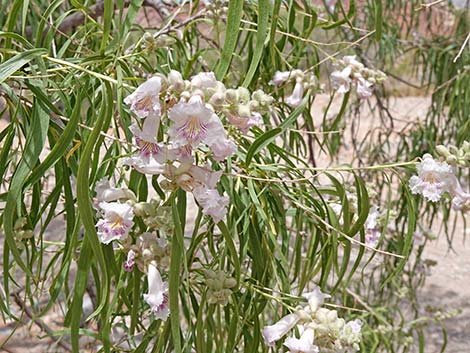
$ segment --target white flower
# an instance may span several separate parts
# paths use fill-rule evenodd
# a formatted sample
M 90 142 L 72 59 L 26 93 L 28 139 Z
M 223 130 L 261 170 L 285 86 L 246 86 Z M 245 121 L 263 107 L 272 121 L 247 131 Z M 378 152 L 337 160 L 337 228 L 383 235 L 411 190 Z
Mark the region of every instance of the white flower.
M 286 99 L 286 103 L 290 106 L 295 108 L 299 106 L 302 102 L 303 97 L 304 93 L 304 86 L 301 80 L 297 80 L 292 95 L 290 96 Z
M 436 162 L 430 154 L 424 154 L 422 162 L 417 165 L 418 175 L 410 178 L 409 183 L 412 194 L 422 194 L 428 201 L 436 202 L 440 200 L 444 192 L 448 191 L 455 187 L 455 177 L 453 174 L 451 166 L 444 162 Z
M 362 336 L 361 332 L 362 326 L 362 322 L 358 319 L 350 321 L 345 324 L 341 333 L 340 339 L 342 343 L 352 347 L 352 349 L 356 351 L 359 350 L 359 343 L 361 342 Z
M 129 165 L 150 164 L 151 160 L 152 159 L 161 164 L 163 164 L 168 161 L 176 160 L 176 151 L 170 149 L 162 143 L 157 142 L 158 127 L 159 121 L 151 116 L 145 119 L 141 130 L 137 125 L 132 125 L 130 129 L 133 132 L 136 143 L 140 150 L 130 158 L 135 161 L 127 164 Z
M 184 102 L 182 101 L 177 104 L 169 111 L 168 116 L 173 123 L 168 132 L 173 144 L 177 146 L 191 145 L 192 147 L 196 148 L 211 131 L 214 127 L 214 121 L 219 118 L 208 108 L 203 103 L 200 96 L 192 96 L 188 102 Z
M 466 210 L 470 209 L 470 193 L 466 193 L 461 190 L 459 190 L 461 191 L 456 193 L 452 200 L 452 208 L 457 211 Z
M 338 93 L 345 93 L 349 92 L 351 83 L 351 79 L 350 76 L 352 72 L 352 68 L 348 66 L 343 69 L 344 70 L 338 71 L 338 70 L 331 73 L 330 78 L 331 76 L 331 81 L 333 89 L 337 90 Z
M 235 114 L 226 114 L 228 119 L 230 123 L 239 129 L 242 133 L 246 134 L 251 127 L 256 126 L 260 126 L 263 122 L 261 114 L 257 113 L 258 112 L 254 112 L 249 116 L 247 117 Z
M 366 232 L 365 237 L 366 244 L 371 247 L 376 247 L 379 241 L 381 233 L 378 228 L 377 221 L 380 215 L 376 206 L 370 208 L 367 220 L 366 221 L 365 228 Z
M 354 71 L 359 71 L 363 69 L 364 69 L 364 65 L 358 61 L 356 60 L 356 56 L 354 55 L 350 56 L 344 56 L 342 59 L 342 60 L 346 66 L 350 66 Z
M 148 293 L 144 295 L 144 299 L 146 303 L 150 305 L 151 310 L 157 319 L 166 320 L 169 314 L 169 307 L 168 288 L 166 283 L 164 283 L 154 261 L 152 261 L 148 267 L 148 272 L 147 276 L 148 282 Z
M 280 339 L 293 329 L 297 323 L 300 319 L 299 315 L 295 313 L 284 316 L 278 322 L 273 325 L 269 326 L 265 326 L 262 331 L 262 335 L 266 344 L 269 346 L 274 346 L 275 342 Z
M 137 156 L 133 156 L 123 160 L 123 164 L 131 167 L 143 174 L 157 175 L 165 173 L 167 169 L 167 165 L 158 162 L 152 159 L 147 162 Z
M 312 312 L 316 312 L 321 305 L 323 305 L 325 299 L 331 298 L 331 296 L 322 292 L 319 287 L 316 287 L 313 291 L 306 293 L 302 294 L 302 297 L 306 298 L 309 304 L 310 308 Z
M 226 132 L 218 116 L 212 110 L 205 106 L 199 96 L 194 96 L 187 102 L 180 102 L 171 109 L 168 116 L 174 123 L 170 128 L 168 133 L 171 138 L 174 145 L 181 148 L 185 148 L 188 152 L 193 148 L 197 148 L 200 143 L 206 143 L 214 155 L 214 159 L 221 161 L 225 159 L 236 151 L 236 146 L 232 141 L 227 138 Z
M 299 77 L 301 78 L 303 76 L 303 72 L 301 70 L 295 69 L 297 70 L 281 72 L 280 71 L 276 71 L 274 76 L 270 83 L 276 86 L 278 86 L 289 80 Z
M 227 207 L 230 201 L 226 195 L 220 195 L 216 189 L 212 189 L 204 186 L 199 186 L 193 189 L 193 194 L 195 198 L 199 204 L 203 209 L 203 213 L 211 217 L 215 223 L 219 223 L 223 219 L 227 212 Z
M 132 249 L 128 252 L 126 261 L 124 263 L 124 270 L 127 272 L 131 272 L 133 269 L 135 264 L 135 260 L 136 254 Z
M 285 340 L 284 345 L 289 349 L 290 353 L 319 353 L 319 347 L 313 344 L 314 340 L 314 330 L 309 327 L 304 330 L 300 337 L 301 338 L 290 337 Z
M 174 90 L 178 92 L 182 92 L 185 87 L 185 83 L 182 77 L 181 73 L 175 70 L 171 70 L 168 75 L 167 78 L 168 82 L 170 86 L 169 88 Z
M 213 125 L 213 129 L 209 135 L 208 133 L 203 142 L 206 143 L 213 153 L 213 158 L 218 161 L 223 161 L 229 156 L 236 152 L 237 148 L 234 142 L 228 139 L 226 132 L 221 123 Z
M 96 205 L 103 201 L 108 202 L 119 200 L 119 199 L 132 200 L 136 201 L 137 200 L 135 195 L 132 191 L 127 188 L 121 188 L 111 187 L 108 178 L 102 178 L 97 182 L 95 186 L 96 198 Z
M 356 90 L 357 94 L 360 99 L 366 99 L 372 96 L 373 92 L 373 90 L 374 84 L 362 77 L 357 80 L 357 86 Z
M 192 77 L 191 82 L 191 86 L 194 88 L 200 89 L 204 91 L 208 89 L 214 89 L 218 86 L 218 82 L 213 72 L 202 72 Z
M 101 243 L 108 244 L 113 240 L 126 238 L 134 223 L 133 220 L 133 210 L 131 206 L 125 203 L 113 202 L 110 203 L 106 202 L 102 202 L 98 205 L 104 212 L 104 219 L 99 220 L 96 225 L 98 230 L 97 232 L 100 237 Z
M 128 96 L 124 99 L 124 103 L 130 105 L 130 109 L 138 116 L 141 118 L 144 118 L 148 116 L 153 116 L 160 117 L 160 107 L 159 96 L 161 88 L 161 77 L 153 77 L 148 80 L 139 86 L 132 94 Z

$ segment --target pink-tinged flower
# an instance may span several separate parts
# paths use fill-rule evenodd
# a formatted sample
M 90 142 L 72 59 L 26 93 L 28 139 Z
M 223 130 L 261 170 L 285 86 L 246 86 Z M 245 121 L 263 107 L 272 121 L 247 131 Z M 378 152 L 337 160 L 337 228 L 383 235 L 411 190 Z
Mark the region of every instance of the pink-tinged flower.
M 295 108 L 299 106 L 302 102 L 303 97 L 304 93 L 304 86 L 301 80 L 298 80 L 295 85 L 294 88 L 293 93 L 286 99 L 286 103 L 290 106 Z
M 319 287 L 316 287 L 313 291 L 306 293 L 302 294 L 302 298 L 303 297 L 308 300 L 309 306 L 312 312 L 316 312 L 323 304 L 325 299 L 331 298 L 331 296 L 322 292 Z
M 121 188 L 111 187 L 109 180 L 106 178 L 102 178 L 97 182 L 95 186 L 96 198 L 96 206 L 98 206 L 100 202 L 112 202 L 120 199 L 131 200 L 136 200 L 136 196 L 132 191 L 127 188 Z
M 364 69 L 364 65 L 360 62 L 356 60 L 356 56 L 354 55 L 350 55 L 352 56 L 344 56 L 342 59 L 342 60 L 346 66 L 350 66 L 353 70 L 358 71 Z
M 269 326 L 265 326 L 262 331 L 262 335 L 267 346 L 274 346 L 275 342 L 279 340 L 295 327 L 295 325 L 299 322 L 300 318 L 299 314 L 294 313 L 285 316 L 278 321 L 278 322 L 273 325 Z
M 135 265 L 135 260 L 136 254 L 132 249 L 128 252 L 126 261 L 125 261 L 123 266 L 125 271 L 127 272 L 131 272 L 133 269 Z
M 168 116 L 173 123 L 168 132 L 173 144 L 179 146 L 190 145 L 195 148 L 201 143 L 213 127 L 214 123 L 213 111 L 206 107 L 202 101 L 200 96 L 195 95 L 187 102 L 182 101 L 177 104 L 169 111 Z
M 193 148 L 197 148 L 200 143 L 206 143 L 214 155 L 214 159 L 220 161 L 225 159 L 236 151 L 236 147 L 234 143 L 227 138 L 226 132 L 218 116 L 210 109 L 204 105 L 200 97 L 196 95 L 191 98 L 188 102 L 180 102 L 171 109 L 168 115 L 170 120 L 174 122 L 168 131 L 172 144 L 183 151 L 192 151 Z
M 281 72 L 280 71 L 276 71 L 274 76 L 270 83 L 276 86 L 278 86 L 292 79 L 294 79 L 298 77 L 303 76 L 303 72 L 301 70 L 295 69 L 297 70 Z
M 260 126 L 263 122 L 261 114 L 254 112 L 248 117 L 246 117 L 234 114 L 227 114 L 227 117 L 230 123 L 236 127 L 244 134 L 248 132 L 251 127 L 256 126 Z
M 360 99 L 366 99 L 372 96 L 373 92 L 373 90 L 374 84 L 362 77 L 357 80 L 357 86 L 356 90 L 357 94 Z
M 213 158 L 218 161 L 223 161 L 229 156 L 236 152 L 237 148 L 234 142 L 228 139 L 226 132 L 221 123 L 213 123 L 213 130 L 204 138 L 204 142 L 210 149 L 213 153 Z
M 212 189 L 205 186 L 199 186 L 193 189 L 193 194 L 195 198 L 203 210 L 203 213 L 211 217 L 215 223 L 219 223 L 223 219 L 227 212 L 227 207 L 229 203 L 229 198 L 225 195 L 220 195 L 216 189 Z
M 337 90 L 338 93 L 344 93 L 342 94 L 349 92 L 351 84 L 351 80 L 350 76 L 352 72 L 352 68 L 348 66 L 343 69 L 343 70 L 339 71 L 339 70 L 332 72 L 330 76 L 333 89 Z
M 139 148 L 138 155 L 143 158 L 148 160 L 151 157 L 157 157 L 161 150 L 161 146 L 157 140 L 157 136 L 159 127 L 160 119 L 159 117 L 149 117 L 144 120 L 142 128 L 140 128 L 137 124 L 133 124 L 130 129 L 134 136 L 136 143 Z
M 288 348 L 290 353 L 319 353 L 319 349 L 318 346 L 314 345 L 314 330 L 309 327 L 304 330 L 300 337 L 301 338 L 290 337 L 285 340 L 284 345 Z
M 191 81 L 191 86 L 194 88 L 200 89 L 204 91 L 204 90 L 211 89 L 216 89 L 219 85 L 214 73 L 212 72 L 202 72 L 192 77 Z
M 369 211 L 369 215 L 366 221 L 365 230 L 366 230 L 365 239 L 366 245 L 375 248 L 378 244 L 381 234 L 380 230 L 378 228 L 377 221 L 380 214 L 377 207 L 373 206 Z
M 452 200 L 452 208 L 457 211 L 465 211 L 469 209 L 470 209 L 470 193 L 466 193 L 461 190 L 460 188 L 459 192 L 455 193 L 455 195 Z
M 148 267 L 147 281 L 148 279 L 148 293 L 144 295 L 144 299 L 146 303 L 150 305 L 151 310 L 157 319 L 166 320 L 169 314 L 169 306 L 168 287 L 166 283 L 162 279 L 161 275 L 156 266 L 156 264 L 153 260 Z
M 455 178 L 451 166 L 444 162 L 436 162 L 430 154 L 424 154 L 422 162 L 417 165 L 418 175 L 410 177 L 409 184 L 412 194 L 422 194 L 424 198 L 430 201 L 435 202 L 439 201 L 443 194 L 445 192 L 455 187 Z
M 104 212 L 104 219 L 100 219 L 96 224 L 99 236 L 102 243 L 107 244 L 114 240 L 118 240 L 126 238 L 134 223 L 133 220 L 133 208 L 129 205 L 125 203 L 113 202 L 110 203 L 106 202 L 102 202 L 98 205 Z
M 160 116 L 160 103 L 159 96 L 161 88 L 161 77 L 153 77 L 148 80 L 139 86 L 132 94 L 128 96 L 124 99 L 124 103 L 130 105 L 130 109 L 140 118 L 144 118 L 148 116 Z
M 163 164 L 151 159 L 147 162 L 137 156 L 133 156 L 123 160 L 123 164 L 131 167 L 143 174 L 155 175 L 164 174 L 167 170 L 167 164 Z

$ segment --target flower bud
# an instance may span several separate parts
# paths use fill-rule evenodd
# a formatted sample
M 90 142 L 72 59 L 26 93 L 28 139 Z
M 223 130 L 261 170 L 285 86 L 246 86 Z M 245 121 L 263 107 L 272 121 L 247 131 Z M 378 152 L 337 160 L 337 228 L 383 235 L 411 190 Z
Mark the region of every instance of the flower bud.
M 224 104 L 225 100 L 225 94 L 222 92 L 217 92 L 213 94 L 209 101 L 210 104 L 217 107 L 217 106 L 221 106 Z
M 242 102 L 247 104 L 250 99 L 250 93 L 248 89 L 244 87 L 240 87 L 238 88 L 239 100 Z
M 227 89 L 225 96 L 227 101 L 232 104 L 236 104 L 239 100 L 239 94 L 237 90 L 231 89 Z

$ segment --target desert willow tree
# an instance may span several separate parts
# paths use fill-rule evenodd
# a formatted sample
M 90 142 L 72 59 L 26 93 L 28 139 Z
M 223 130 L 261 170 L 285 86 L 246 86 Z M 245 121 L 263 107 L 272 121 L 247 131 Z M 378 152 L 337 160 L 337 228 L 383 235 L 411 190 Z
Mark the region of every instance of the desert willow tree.
M 379 162 L 374 148 L 359 151 L 368 164 L 330 164 L 341 151 L 352 106 L 376 103 L 383 113 L 387 71 L 406 31 L 394 31 L 395 19 L 405 1 L 336 2 L 282 1 L 178 2 L 153 1 L 49 2 L 39 0 L 6 2 L 0 15 L 2 48 L 0 70 L 2 122 L 0 136 L 2 254 L 1 309 L 4 321 L 21 321 L 26 315 L 65 351 L 142 352 L 300 352 L 408 351 L 416 337 L 423 346 L 423 322 L 438 318 L 420 318 L 414 294 L 425 277 L 421 256 L 427 237 L 417 225 L 418 215 L 442 204 L 447 213 L 468 211 L 469 199 L 459 169 L 468 168 L 468 143 L 446 146 L 424 151 L 402 148 L 394 158 L 385 150 Z M 56 333 L 41 318 L 60 312 Z M 323 114 L 312 114 L 320 97 L 328 97 Z

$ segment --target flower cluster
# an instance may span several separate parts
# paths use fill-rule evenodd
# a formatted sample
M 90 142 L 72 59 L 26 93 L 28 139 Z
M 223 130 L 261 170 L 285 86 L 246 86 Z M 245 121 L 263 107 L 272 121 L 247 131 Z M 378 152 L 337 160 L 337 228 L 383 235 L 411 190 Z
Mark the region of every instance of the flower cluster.
M 454 173 L 453 169 L 447 162 L 438 162 L 429 154 L 425 154 L 422 159 L 422 160 L 417 166 L 418 175 L 412 176 L 409 181 L 410 188 L 413 194 L 420 194 L 429 201 L 438 202 L 446 192 L 452 197 L 452 207 L 456 210 L 461 210 L 465 211 L 470 209 L 470 193 L 465 192 L 462 188 L 459 181 Z
M 344 56 L 343 59 L 336 61 L 337 70 L 331 73 L 331 79 L 332 87 L 339 93 L 344 93 L 349 92 L 352 86 L 356 86 L 356 93 L 360 99 L 366 99 L 372 95 L 375 84 L 383 81 L 386 79 L 386 75 L 382 72 L 378 70 L 373 70 L 366 68 L 363 64 L 356 60 L 356 56 Z
M 318 81 L 317 77 L 312 73 L 304 73 L 303 71 L 296 69 L 297 70 L 283 72 L 277 71 L 274 76 L 270 83 L 277 87 L 291 82 L 295 82 L 295 85 L 292 94 L 285 100 L 288 105 L 295 108 L 299 106 L 302 102 L 304 94 L 307 90 L 311 90 L 315 92 L 318 92 L 322 90 L 322 88 Z
M 441 156 L 445 158 L 445 161 L 451 165 L 455 166 L 470 167 L 470 142 L 464 141 L 461 148 L 456 148 L 458 147 L 452 145 L 448 146 L 440 145 L 436 146 L 436 152 Z
M 358 350 L 362 337 L 361 331 L 362 325 L 360 320 L 355 320 L 347 322 L 342 318 L 338 318 L 338 314 L 336 310 L 330 310 L 322 307 L 324 300 L 330 296 L 321 292 L 317 287 L 314 291 L 301 295 L 308 301 L 307 305 L 299 306 L 294 313 L 286 315 L 273 325 L 264 327 L 262 334 L 266 344 L 272 346 L 296 327 L 299 333 L 299 338 L 294 334 L 286 339 L 284 343 L 291 353 L 315 353 L 327 351 L 330 352 L 353 352 Z
M 135 244 L 133 244 L 133 239 L 129 234 L 134 224 L 134 216 L 141 217 L 149 228 L 157 229 L 161 232 L 170 232 L 164 215 L 165 207 L 155 207 L 155 202 L 145 203 L 136 203 L 136 198 L 133 192 L 126 188 L 112 187 L 106 178 L 96 182 L 95 189 L 96 194 L 94 204 L 101 216 L 96 225 L 98 234 L 102 243 L 107 244 L 117 240 L 128 255 L 123 265 L 125 271 L 130 272 L 136 267 L 142 272 L 147 273 L 148 287 L 148 293 L 144 295 L 144 299 L 150 306 L 152 312 L 157 319 L 166 319 L 169 313 L 168 286 L 162 279 L 159 268 L 167 268 L 169 264 L 170 247 L 164 239 L 158 238 L 155 234 L 144 232 L 137 237 Z
M 205 214 L 211 217 L 216 223 L 222 220 L 225 215 L 229 200 L 227 196 L 218 194 L 217 184 L 222 172 L 211 170 L 210 158 L 220 163 L 237 151 L 235 143 L 229 138 L 220 117 L 223 114 L 231 124 L 246 134 L 249 128 L 262 122 L 261 114 L 266 113 L 273 99 L 260 90 L 251 94 L 246 88 L 227 89 L 222 82 L 218 81 L 212 72 L 201 73 L 185 81 L 179 72 L 172 70 L 166 77 L 161 75 L 155 76 L 142 84 L 129 96 L 124 100 L 130 108 L 143 122 L 134 124 L 131 128 L 138 150 L 123 162 L 142 173 L 156 175 L 163 175 L 166 179 L 162 184 L 163 188 L 171 189 L 180 188 L 192 193 Z M 195 165 L 196 155 L 199 162 L 206 160 L 203 166 Z M 165 131 L 159 135 L 160 127 Z
M 222 271 L 205 270 L 206 283 L 208 290 L 207 296 L 209 304 L 219 304 L 224 306 L 228 304 L 233 289 L 237 284 L 236 280 L 232 277 L 229 277 Z

